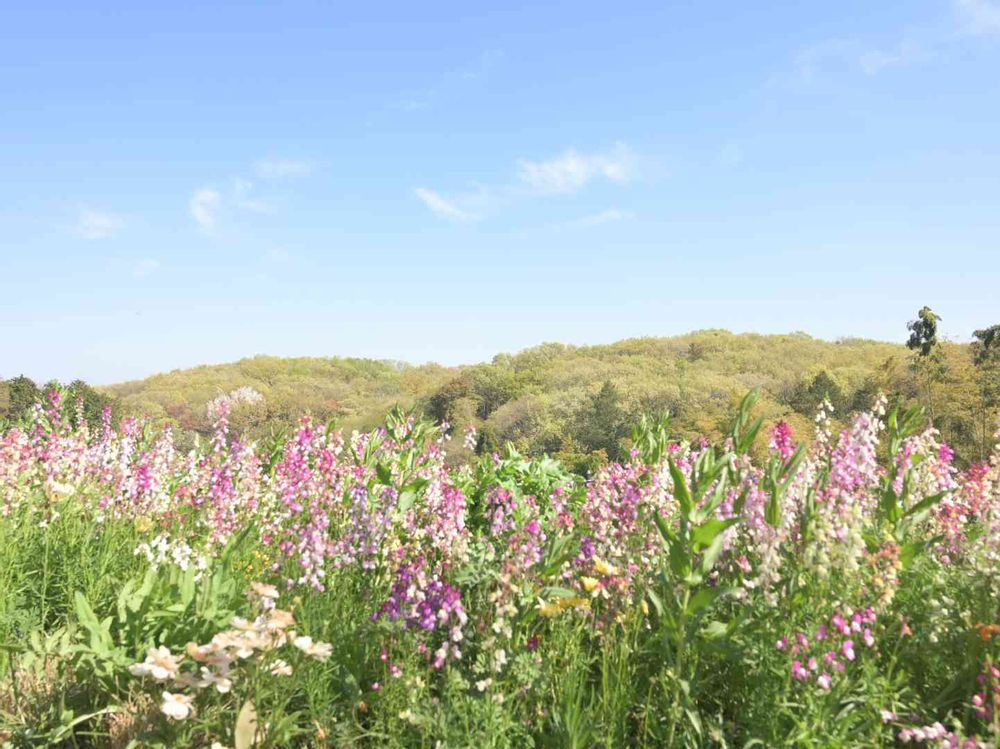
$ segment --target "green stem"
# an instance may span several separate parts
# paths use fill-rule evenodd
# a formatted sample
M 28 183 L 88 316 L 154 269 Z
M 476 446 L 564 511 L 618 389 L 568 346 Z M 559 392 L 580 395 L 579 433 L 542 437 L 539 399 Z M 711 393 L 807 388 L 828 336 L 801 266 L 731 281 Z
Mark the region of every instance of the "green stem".
M 668 736 L 667 746 L 673 747 L 674 743 L 677 725 L 680 721 L 682 713 L 680 708 L 681 692 L 681 684 L 685 665 L 687 630 L 687 611 L 691 593 L 690 587 L 685 586 L 678 628 L 678 638 L 675 644 L 674 671 L 674 678 L 671 710 L 672 708 L 673 716 Z
M 41 596 L 41 628 L 44 633 L 45 630 L 47 615 L 47 598 L 48 592 L 49 570 L 50 544 L 49 527 L 43 528 L 44 542 Z

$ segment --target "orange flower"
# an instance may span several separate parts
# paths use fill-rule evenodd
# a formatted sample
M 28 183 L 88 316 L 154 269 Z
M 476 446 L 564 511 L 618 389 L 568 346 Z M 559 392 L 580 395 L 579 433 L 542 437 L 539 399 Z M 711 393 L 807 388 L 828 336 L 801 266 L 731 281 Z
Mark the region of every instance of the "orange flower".
M 994 624 L 985 624 L 981 623 L 976 625 L 976 626 L 983 641 L 987 642 L 995 635 L 1000 634 L 1000 625 Z

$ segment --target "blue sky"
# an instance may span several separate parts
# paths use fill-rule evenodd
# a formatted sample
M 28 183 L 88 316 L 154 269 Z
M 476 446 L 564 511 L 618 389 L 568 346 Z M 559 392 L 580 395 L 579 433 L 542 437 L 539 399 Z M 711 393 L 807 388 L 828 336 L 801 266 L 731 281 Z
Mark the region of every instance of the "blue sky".
M 476 361 L 549 340 L 584 344 L 706 328 L 903 340 L 906 321 L 925 303 L 943 315 L 942 332 L 959 340 L 1000 317 L 1000 0 L 807 3 L 686 2 L 436 3 L 58 3 L 39 1 L 0 8 L 0 375 L 113 382 L 168 369 L 253 355 L 347 355 L 451 363 Z

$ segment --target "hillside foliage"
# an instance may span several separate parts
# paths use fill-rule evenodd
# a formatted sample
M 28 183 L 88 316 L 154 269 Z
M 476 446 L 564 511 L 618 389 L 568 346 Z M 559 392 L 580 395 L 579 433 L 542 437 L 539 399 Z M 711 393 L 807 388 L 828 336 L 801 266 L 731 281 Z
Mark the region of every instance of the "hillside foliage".
M 294 429 L 302 412 L 349 431 L 373 428 L 390 408 L 398 406 L 451 426 L 458 433 L 472 426 L 479 436 L 476 453 L 492 452 L 509 444 L 526 456 L 555 455 L 574 470 L 586 473 L 609 461 L 627 457 L 631 426 L 644 416 L 670 416 L 672 432 L 684 438 L 719 439 L 734 405 L 750 388 L 761 390 L 760 407 L 768 427 L 783 419 L 805 434 L 817 409 L 826 399 L 838 423 L 871 406 L 880 391 L 895 405 L 926 404 L 928 418 L 956 451 L 961 466 L 988 456 L 993 413 L 1000 404 L 1000 338 L 996 326 L 977 331 L 972 346 L 937 340 L 935 314 L 926 307 L 911 326 L 910 346 L 860 339 L 820 340 L 801 333 L 785 335 L 734 334 L 721 330 L 707 330 L 670 338 L 642 338 L 586 347 L 547 343 L 513 354 L 499 354 L 489 363 L 458 367 L 346 358 L 285 358 L 259 356 L 230 363 L 179 370 L 96 390 L 75 382 L 70 390 L 86 395 L 88 418 L 94 418 L 108 398 L 116 404 L 116 414 L 137 415 L 173 425 L 181 446 L 209 436 L 213 418 L 209 403 L 240 388 L 249 387 L 264 397 L 232 409 L 233 426 L 257 439 Z M 0 418 L 23 414 L 40 390 L 21 376 L 0 384 Z M 452 452 L 456 461 L 469 457 L 457 446 Z

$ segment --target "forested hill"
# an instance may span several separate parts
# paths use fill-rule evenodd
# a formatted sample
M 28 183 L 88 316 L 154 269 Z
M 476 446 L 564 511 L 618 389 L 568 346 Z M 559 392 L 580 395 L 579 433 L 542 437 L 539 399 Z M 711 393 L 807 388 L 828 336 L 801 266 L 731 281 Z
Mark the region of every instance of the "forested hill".
M 975 459 L 990 430 L 968 345 L 939 344 L 939 365 L 930 373 L 904 345 L 856 339 L 827 342 L 802 334 L 778 335 L 735 334 L 711 329 L 677 337 L 631 339 L 607 345 L 577 346 L 548 343 L 513 354 L 498 354 L 490 364 L 450 367 L 357 359 L 255 357 L 228 364 L 180 370 L 101 389 L 119 402 L 123 409 L 168 419 L 188 432 L 205 432 L 210 425 L 205 406 L 219 395 L 247 385 L 263 395 L 263 401 L 235 409 L 236 425 L 262 435 L 275 426 L 291 425 L 304 410 L 349 429 L 373 425 L 396 403 L 461 428 L 475 425 L 482 450 L 510 442 L 523 452 L 556 454 L 580 468 L 622 453 L 632 424 L 643 413 L 672 413 L 675 434 L 718 436 L 735 403 L 749 388 L 762 388 L 760 411 L 770 420 L 787 419 L 803 437 L 811 432 L 811 420 L 821 399 L 828 396 L 840 416 L 870 405 L 878 390 L 901 399 L 928 402 L 943 433 L 967 459 Z

